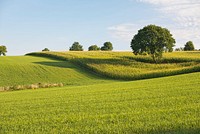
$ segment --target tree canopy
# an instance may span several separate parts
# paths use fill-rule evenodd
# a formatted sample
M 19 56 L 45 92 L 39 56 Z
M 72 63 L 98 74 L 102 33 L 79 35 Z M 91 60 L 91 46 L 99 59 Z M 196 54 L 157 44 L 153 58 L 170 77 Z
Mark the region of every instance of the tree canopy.
M 51 51 L 47 48 L 45 48 L 41 51 Z
M 154 62 L 159 62 L 162 57 L 162 53 L 165 51 L 172 52 L 175 45 L 175 40 L 172 36 L 172 35 L 168 29 L 160 27 L 161 26 L 151 25 L 147 25 L 149 26 L 145 26 L 142 30 L 141 28 L 136 35 L 133 38 L 131 42 L 131 47 L 135 55 L 140 54 L 147 53 L 151 55 L 153 59 Z
M 185 44 L 184 51 L 194 51 L 195 47 L 194 49 L 194 45 L 192 41 L 189 41 Z
M 7 50 L 6 46 L 2 46 L 4 45 L 0 46 L 0 57 L 2 55 L 6 56 Z
M 69 50 L 72 51 L 83 51 L 83 46 L 78 43 L 80 42 L 74 42 L 70 48 Z
M 102 51 L 112 51 L 113 50 L 113 46 L 111 42 L 105 42 L 103 46 L 101 48 Z
M 88 51 L 97 51 L 101 49 L 96 45 L 91 45 L 88 49 Z

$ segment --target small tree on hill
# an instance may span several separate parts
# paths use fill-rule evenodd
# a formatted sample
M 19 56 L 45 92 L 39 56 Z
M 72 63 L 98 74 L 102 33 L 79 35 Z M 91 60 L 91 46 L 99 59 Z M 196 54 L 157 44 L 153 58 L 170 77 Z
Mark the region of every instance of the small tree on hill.
M 51 51 L 47 48 L 45 48 L 41 51 Z
M 194 45 L 192 41 L 189 41 L 185 44 L 184 51 L 194 51 L 195 50 Z
M 80 42 L 74 42 L 70 48 L 69 50 L 72 51 L 83 51 L 83 46 L 78 43 Z
M 102 51 L 112 51 L 113 50 L 113 46 L 111 42 L 105 42 L 103 46 L 101 48 Z
M 88 49 L 88 51 L 99 51 L 100 49 L 101 48 L 96 45 L 91 45 Z
M 6 56 L 7 50 L 6 46 L 2 46 L 4 45 L 0 46 L 0 57 L 2 55 Z
M 183 51 L 184 50 L 183 47 L 179 47 L 181 48 L 176 48 L 175 51 Z
M 159 62 L 162 57 L 162 52 L 163 54 L 164 50 L 168 52 L 172 52 L 175 45 L 175 40 L 172 36 L 172 35 L 168 29 L 164 28 L 154 25 L 149 25 L 147 26 L 146 26 L 142 29 L 139 30 L 137 34 L 133 37 L 131 44 L 131 47 L 135 55 L 140 54 L 146 53 L 150 54 L 153 59 L 153 60 L 155 63 Z

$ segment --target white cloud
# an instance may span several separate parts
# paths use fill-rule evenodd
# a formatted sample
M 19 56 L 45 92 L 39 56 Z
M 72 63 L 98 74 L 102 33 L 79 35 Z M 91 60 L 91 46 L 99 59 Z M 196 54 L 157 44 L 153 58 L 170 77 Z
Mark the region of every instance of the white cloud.
M 109 27 L 108 29 L 111 33 L 114 38 L 117 38 L 122 39 L 126 41 L 129 41 L 133 36 L 133 34 L 137 33 L 138 29 L 139 26 L 135 24 L 127 23 L 125 24 L 121 24 Z
M 130 41 L 134 34 L 136 34 L 138 30 L 145 26 L 149 24 L 155 24 L 160 25 L 169 29 L 175 38 L 177 42 L 177 47 L 180 47 L 184 45 L 186 41 L 192 40 L 197 48 L 199 49 L 200 47 L 200 0 L 137 0 L 138 2 L 142 2 L 154 5 L 155 10 L 161 13 L 163 15 L 158 17 L 160 18 L 153 18 L 151 19 L 153 20 L 142 20 L 142 23 L 141 21 L 137 24 L 129 23 L 121 24 L 109 27 L 108 29 L 112 34 L 114 37 L 124 39 L 122 40 Z M 156 21 L 154 20 L 152 19 L 158 19 Z
M 164 14 L 165 18 L 171 19 L 174 23 L 172 24 L 167 24 L 167 25 L 171 30 L 177 40 L 177 43 L 183 45 L 183 43 L 189 40 L 191 40 L 195 42 L 196 47 L 200 48 L 200 13 L 200 0 L 139 0 L 137 1 L 148 3 L 154 5 L 156 10 L 157 10 Z

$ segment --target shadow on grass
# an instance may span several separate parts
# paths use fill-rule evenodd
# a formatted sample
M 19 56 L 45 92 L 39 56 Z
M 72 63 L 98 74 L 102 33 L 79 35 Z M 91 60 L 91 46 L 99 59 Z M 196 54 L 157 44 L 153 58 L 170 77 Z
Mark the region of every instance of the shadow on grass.
M 74 65 L 69 63 L 66 61 L 60 61 L 56 62 L 58 61 L 51 62 L 47 62 L 43 61 L 45 62 L 33 62 L 33 63 L 42 65 L 54 67 L 65 68 L 75 68 L 75 66 Z
M 172 63 L 170 64 L 177 63 L 184 63 L 193 61 L 196 62 L 200 62 L 200 60 L 198 59 L 182 58 L 175 58 L 177 57 L 173 58 L 162 58 L 160 62 L 159 63 L 155 63 L 151 57 L 149 56 L 142 56 L 144 57 L 138 56 L 132 56 L 134 57 L 128 56 L 119 56 L 119 58 L 131 60 L 129 61 L 135 61 L 144 63 L 159 64 L 163 64 Z
M 112 59 L 114 58 L 106 58 L 108 59 L 100 58 L 78 58 L 71 60 L 74 62 L 79 62 L 83 64 L 102 64 L 115 65 L 119 65 L 130 66 L 132 63 L 132 61 L 126 59 L 118 58 Z
M 83 74 L 87 77 L 98 79 L 102 80 L 103 79 L 107 80 L 111 80 L 111 78 L 108 78 L 105 76 L 95 72 L 87 68 L 82 65 L 75 63 L 75 64 L 68 60 L 66 61 L 65 59 L 65 61 L 57 59 L 59 61 L 45 62 L 46 61 L 42 62 L 34 62 L 32 63 L 46 66 L 54 67 L 63 68 L 69 68 L 76 71 L 77 72 L 81 74 Z

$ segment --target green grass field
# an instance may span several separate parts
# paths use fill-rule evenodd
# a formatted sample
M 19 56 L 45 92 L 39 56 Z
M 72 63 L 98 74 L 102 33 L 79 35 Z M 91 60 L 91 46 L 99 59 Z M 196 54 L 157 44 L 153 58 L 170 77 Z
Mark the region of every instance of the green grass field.
M 62 61 L 45 58 L 40 57 L 24 56 L 15 56 L 11 57 L 0 57 L 0 87 L 3 86 L 25 85 L 29 84 L 42 83 L 62 83 L 65 85 L 81 85 L 94 84 L 102 82 L 106 82 L 105 80 L 91 73 L 89 73 L 78 67 L 67 61 Z
M 200 75 L 199 68 L 200 52 L 185 52 L 164 54 L 164 59 L 161 64 L 153 64 L 151 60 L 148 56 L 135 56 L 129 52 L 51 52 L 47 53 L 34 53 L 34 55 L 39 55 L 45 57 L 23 56 L 0 57 L 0 86 L 23 85 L 38 83 L 63 83 L 65 87 L 46 88 L 34 90 L 5 91 L 0 93 L 0 134 L 11 133 L 71 133 L 126 133 L 130 134 L 135 133 L 148 133 L 152 134 L 157 133 L 181 133 L 195 134 L 200 132 Z M 142 77 L 142 73 L 148 73 L 148 70 L 153 77 L 167 76 L 167 77 L 148 79 L 147 74 Z M 145 78 L 145 80 L 129 81 L 123 81 L 128 78 L 135 79 L 140 79 Z M 115 79 L 119 77 L 124 80 L 117 80 L 107 79 L 107 77 Z M 168 76 L 166 75 L 176 75 L 177 76 Z M 173 74 L 168 72 L 172 70 Z
M 8 92 L 4 92 L 0 93 L 0 133 L 85 133 L 164 133 L 199 133 L 200 129 L 200 73 L 195 73 L 183 75 L 175 76 L 130 82 L 117 82 L 98 85 L 78 86 L 76 87 L 72 86 L 57 88 L 34 90 L 28 90 Z

